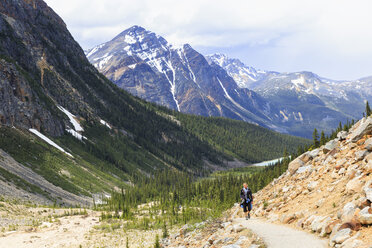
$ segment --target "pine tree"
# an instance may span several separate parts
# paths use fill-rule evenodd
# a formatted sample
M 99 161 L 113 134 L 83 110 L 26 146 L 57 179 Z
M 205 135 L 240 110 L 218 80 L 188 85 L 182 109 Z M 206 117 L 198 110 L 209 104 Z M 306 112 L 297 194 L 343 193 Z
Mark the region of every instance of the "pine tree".
M 315 127 L 313 134 L 313 144 L 315 148 L 318 147 L 319 147 L 319 139 L 318 141 L 319 137 L 318 132 L 316 128 Z
M 160 248 L 161 247 L 160 244 L 159 239 L 159 235 L 156 235 L 155 244 L 154 243 L 154 248 Z
M 322 130 L 320 138 L 320 145 L 324 145 L 326 143 L 326 139 L 324 131 Z
M 370 116 L 372 112 L 370 107 L 368 101 L 366 101 L 366 108 L 365 109 L 366 117 L 369 117 Z
M 129 248 L 129 240 L 127 236 L 126 241 L 126 248 Z

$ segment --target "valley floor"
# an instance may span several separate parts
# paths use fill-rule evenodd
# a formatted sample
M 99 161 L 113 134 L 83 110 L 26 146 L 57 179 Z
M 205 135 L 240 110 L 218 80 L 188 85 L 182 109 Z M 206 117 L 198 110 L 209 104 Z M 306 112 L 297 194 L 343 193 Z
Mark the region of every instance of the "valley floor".
M 120 225 L 100 221 L 100 212 L 96 211 L 80 209 L 60 209 L 31 207 L 22 205 L 5 203 L 2 202 L 0 206 L 0 247 L 15 247 L 20 248 L 25 247 L 29 248 L 52 247 L 125 247 L 127 238 L 130 248 L 153 247 L 156 234 L 161 234 L 161 230 L 140 230 L 134 229 L 126 230 Z

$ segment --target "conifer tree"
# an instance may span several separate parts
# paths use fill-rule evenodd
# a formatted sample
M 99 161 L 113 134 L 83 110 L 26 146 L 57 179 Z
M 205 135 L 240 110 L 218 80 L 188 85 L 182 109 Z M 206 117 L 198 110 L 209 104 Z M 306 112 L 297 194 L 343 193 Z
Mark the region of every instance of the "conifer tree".
M 126 241 L 126 248 L 129 248 L 129 240 L 127 236 Z
M 324 145 L 326 143 L 326 139 L 324 131 L 322 130 L 320 138 L 320 145 Z
M 366 108 L 365 109 L 366 117 L 369 117 L 370 116 L 372 112 L 371 113 L 371 109 L 369 105 L 368 101 L 366 101 Z
M 318 147 L 319 147 L 319 139 L 318 141 L 319 137 L 318 132 L 316 128 L 315 127 L 313 134 L 313 144 L 315 148 Z

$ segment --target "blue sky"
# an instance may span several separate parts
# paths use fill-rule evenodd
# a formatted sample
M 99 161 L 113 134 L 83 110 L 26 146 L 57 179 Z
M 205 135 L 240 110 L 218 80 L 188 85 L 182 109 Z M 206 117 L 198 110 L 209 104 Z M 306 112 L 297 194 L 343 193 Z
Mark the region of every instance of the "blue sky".
M 89 48 L 109 40 L 125 29 L 133 25 L 140 25 L 163 36 L 171 43 L 178 45 L 185 43 L 191 44 L 195 49 L 204 54 L 219 52 L 225 53 L 231 57 L 238 58 L 248 65 L 261 69 L 285 72 L 290 72 L 307 70 L 332 79 L 343 79 L 350 80 L 372 75 L 372 5 L 372 1 L 366 0 L 314 0 L 310 1 L 300 0 L 232 0 L 228 1 L 222 0 L 104 0 L 45 0 L 48 4 L 63 18 L 74 37 L 84 49 Z

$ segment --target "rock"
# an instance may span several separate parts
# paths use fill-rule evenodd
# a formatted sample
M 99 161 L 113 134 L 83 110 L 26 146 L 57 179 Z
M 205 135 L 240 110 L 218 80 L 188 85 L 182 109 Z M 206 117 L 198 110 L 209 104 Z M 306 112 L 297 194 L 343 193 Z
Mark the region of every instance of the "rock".
M 357 233 L 352 237 L 348 239 L 344 242 L 341 244 L 340 248 L 357 248 L 362 247 L 364 243 L 361 241 L 357 239 L 360 237 L 360 232 L 359 232 Z
M 286 215 L 283 215 L 282 219 L 281 217 L 281 222 L 285 224 L 287 224 L 294 221 L 296 218 L 295 214 L 290 214 Z
M 317 208 L 321 207 L 324 203 L 325 200 L 323 199 L 319 199 L 321 200 L 317 201 L 316 206 Z
M 372 138 L 370 138 L 366 140 L 364 144 L 365 149 L 369 151 L 372 151 Z
M 355 205 L 353 202 L 348 202 L 343 208 L 341 218 L 342 222 L 348 222 L 352 220 L 354 216 L 356 206 Z
M 318 186 L 318 182 L 317 181 L 313 181 L 308 183 L 307 188 L 309 191 L 313 191 Z
M 320 151 L 320 149 L 318 148 L 316 149 L 315 149 L 311 151 L 308 152 L 308 155 L 313 158 L 313 159 L 319 155 Z
M 372 224 L 372 208 L 370 207 L 366 207 L 362 209 L 359 213 L 359 220 L 361 224 L 368 224 L 366 225 Z
M 210 236 L 207 241 L 210 243 L 208 244 L 213 244 L 216 240 L 218 236 L 217 234 L 214 234 Z
M 359 126 L 351 133 L 349 138 L 351 142 L 356 142 L 362 138 L 367 134 L 370 134 L 372 131 L 372 118 L 370 117 L 366 118 L 363 118 L 360 122 Z
M 255 244 L 250 245 L 248 248 L 258 248 L 262 246 Z
M 322 225 L 323 221 L 327 218 L 323 216 L 318 216 L 312 221 L 311 226 L 311 230 L 314 232 L 320 232 L 322 228 Z M 329 216 L 328 218 L 330 219 Z
M 188 223 L 187 225 L 186 223 L 185 225 L 181 227 L 180 231 L 180 235 L 181 237 L 185 236 L 188 231 L 189 227 Z
M 369 161 L 364 167 L 366 173 L 372 173 L 372 161 Z
M 232 244 L 230 245 L 223 246 L 220 248 L 241 248 L 241 246 L 240 245 Z
M 299 174 L 306 172 L 310 171 L 309 172 L 312 170 L 312 166 L 310 165 L 306 165 L 308 166 L 303 166 L 299 167 L 297 171 L 295 172 Z
M 370 201 L 372 202 L 372 179 L 368 181 L 363 188 L 365 195 L 366 193 L 366 198 Z
M 304 166 L 304 162 L 299 158 L 296 158 L 296 159 L 289 163 L 288 168 L 288 172 L 289 170 L 290 175 L 293 175 L 298 169 L 299 168 L 302 166 Z
M 336 141 L 338 140 L 333 139 L 335 140 L 332 140 L 326 143 L 323 148 L 323 153 L 325 154 L 337 147 L 338 142 Z
M 330 243 L 332 243 L 331 247 L 334 244 L 340 244 L 342 243 L 349 238 L 350 238 L 351 229 L 347 228 L 339 231 L 331 238 Z
M 351 239 L 347 239 L 345 242 L 344 241 L 340 247 L 341 248 L 357 248 L 364 247 L 364 243 L 360 240 L 356 239 L 349 238 Z
M 346 171 L 346 169 L 345 168 L 341 168 L 338 172 L 339 175 L 344 175 Z
M 356 161 L 360 161 L 364 159 L 365 156 L 369 154 L 369 151 L 365 150 L 362 150 L 355 152 L 355 159 Z
M 225 237 L 227 238 L 224 238 L 222 242 L 225 243 L 227 243 L 233 241 L 234 239 L 230 237 Z
M 363 183 L 361 180 L 361 176 L 359 176 L 349 181 L 346 185 L 346 192 L 349 194 L 356 193 L 362 191 Z
M 240 236 L 236 242 L 235 241 L 235 245 L 242 245 L 244 242 L 245 241 L 249 239 L 245 236 Z
M 231 222 L 228 221 L 228 222 L 221 223 L 221 227 L 225 229 L 226 229 L 227 226 L 231 225 Z
M 233 232 L 236 232 L 237 233 L 242 231 L 246 228 L 241 225 L 234 225 L 233 228 Z
M 348 132 L 346 131 L 340 131 L 337 135 L 337 139 L 340 141 L 345 140 L 347 138 L 348 134 Z
M 331 233 L 334 227 L 340 223 L 340 220 L 331 220 L 329 221 L 324 223 L 324 226 L 323 224 L 320 236 L 325 237 L 323 236 L 327 236 L 326 235 Z
M 348 228 L 354 231 L 358 231 L 361 227 L 361 225 L 360 221 L 355 218 L 353 218 L 353 219 L 347 222 L 341 224 L 341 227 L 340 225 L 339 230 Z
M 362 209 L 366 207 L 371 206 L 371 201 L 370 201 L 365 197 L 360 198 L 358 199 L 356 204 L 358 208 Z

